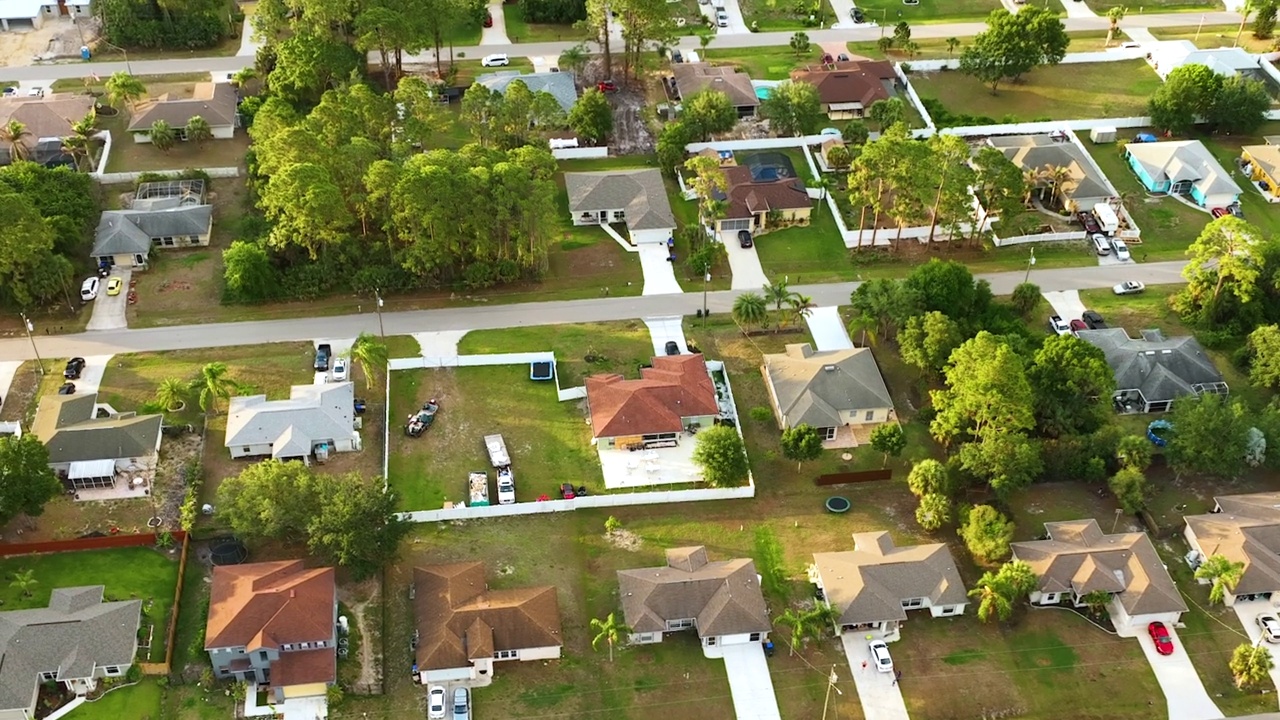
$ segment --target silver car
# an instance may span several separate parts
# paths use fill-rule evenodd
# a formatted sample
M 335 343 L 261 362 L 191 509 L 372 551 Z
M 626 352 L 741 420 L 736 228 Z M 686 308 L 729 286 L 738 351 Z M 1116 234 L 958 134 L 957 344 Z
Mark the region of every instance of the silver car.
M 1145 289 L 1144 283 L 1137 281 L 1127 281 L 1113 286 L 1113 293 L 1116 295 L 1129 295 L 1142 293 Z
M 726 12 L 722 10 L 716 12 L 717 27 L 726 28 L 729 26 L 729 18 Z
M 452 720 L 470 720 L 470 709 L 468 688 L 463 687 L 459 687 L 454 690 L 453 701 Z
M 1270 643 L 1280 643 L 1280 620 L 1274 613 L 1261 613 L 1256 617 L 1256 621 L 1262 631 L 1263 638 Z
M 1098 233 L 1091 235 L 1091 240 L 1096 252 L 1100 256 L 1110 255 L 1111 251 L 1111 245 L 1108 239 L 1105 235 Z

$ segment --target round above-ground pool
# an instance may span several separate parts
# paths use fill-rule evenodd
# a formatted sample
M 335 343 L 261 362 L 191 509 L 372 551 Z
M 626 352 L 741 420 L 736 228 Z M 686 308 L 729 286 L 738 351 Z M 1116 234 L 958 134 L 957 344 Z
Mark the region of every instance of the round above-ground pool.
M 838 496 L 834 496 L 828 498 L 825 502 L 825 506 L 828 511 L 834 513 L 843 513 L 848 511 L 851 507 L 851 502 L 846 498 Z

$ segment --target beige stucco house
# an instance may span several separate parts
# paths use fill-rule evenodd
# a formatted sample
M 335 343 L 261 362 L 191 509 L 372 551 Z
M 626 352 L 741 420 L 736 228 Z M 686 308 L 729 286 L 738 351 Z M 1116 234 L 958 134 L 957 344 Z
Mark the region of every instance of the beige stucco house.
M 873 427 L 891 421 L 894 416 L 892 400 L 871 350 L 867 348 L 817 351 L 808 343 L 786 345 L 784 353 L 763 355 L 762 371 L 778 427 L 784 429 L 806 424 L 816 428 L 827 447 L 851 447 L 859 444 L 859 435 L 865 436 Z

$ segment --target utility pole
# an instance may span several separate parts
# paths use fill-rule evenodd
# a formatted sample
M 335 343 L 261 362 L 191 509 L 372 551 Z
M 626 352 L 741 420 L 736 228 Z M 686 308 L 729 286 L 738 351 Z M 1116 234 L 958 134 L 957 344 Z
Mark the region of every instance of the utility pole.
M 1024 276 L 1024 284 L 1029 281 L 1029 274 L 1032 267 L 1036 262 L 1034 254 L 1034 246 L 1030 250 L 1030 255 L 1025 275 Z
M 24 329 L 31 344 L 36 358 L 39 375 L 43 376 L 45 372 L 32 332 L 34 329 L 33 323 L 28 318 L 24 311 L 20 315 L 23 322 Z
M 838 696 L 843 694 L 836 685 L 837 677 L 834 664 L 828 677 L 828 682 L 826 696 L 824 700 L 823 720 L 826 720 L 831 691 L 834 690 Z
M 378 317 L 381 338 L 385 341 L 385 333 L 382 315 L 383 299 L 378 288 L 375 288 L 375 298 L 376 302 L 375 307 Z
M 707 303 L 707 297 L 708 283 L 711 276 L 708 268 L 704 275 L 704 292 L 703 297 L 702 320 L 703 320 L 702 325 L 705 329 L 708 314 Z

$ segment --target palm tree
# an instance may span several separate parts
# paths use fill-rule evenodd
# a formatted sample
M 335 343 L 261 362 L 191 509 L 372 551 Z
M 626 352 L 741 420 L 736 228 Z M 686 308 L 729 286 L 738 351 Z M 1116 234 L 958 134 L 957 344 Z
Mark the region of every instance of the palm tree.
M 0 140 L 9 144 L 10 156 L 12 161 L 25 160 L 29 155 L 29 148 L 23 141 L 32 135 L 21 121 L 11 120 L 6 124 L 0 127 Z
M 590 619 L 590 628 L 597 633 L 592 640 L 593 649 L 597 649 L 601 641 L 607 642 L 609 647 L 609 660 L 613 662 L 613 651 L 614 645 L 622 641 L 623 635 L 631 633 L 631 628 L 616 619 L 615 613 L 611 613 L 603 621 L 595 618 Z
M 836 623 L 840 614 L 836 608 L 827 602 L 816 602 L 814 607 L 804 614 L 812 625 L 814 636 L 821 638 L 827 629 L 836 632 Z
M 1096 590 L 1085 594 L 1079 598 L 1080 603 L 1084 604 L 1090 611 L 1093 615 L 1101 616 L 1112 599 L 1112 595 L 1104 590 Z
M 961 43 L 959 39 L 955 37 L 948 37 L 945 41 L 948 53 L 948 58 L 950 58 L 954 52 L 960 45 Z
M 790 320 L 797 324 L 803 321 L 812 314 L 812 310 L 817 307 L 811 297 L 802 295 L 794 292 L 788 299 Z
M 975 587 L 968 594 L 979 599 L 978 616 L 981 621 L 988 622 L 993 616 L 998 618 L 1002 621 L 1007 621 L 1013 614 L 1012 589 L 995 573 L 988 571 L 981 578 Z
M 156 399 L 168 412 L 176 412 L 182 410 L 185 405 L 186 399 L 192 388 L 191 383 L 184 382 L 176 377 L 170 377 L 163 380 L 158 387 L 156 394 Z
M 706 50 L 713 38 L 709 32 L 698 33 L 699 44 L 704 56 Z
M 113 106 L 127 105 L 131 107 L 139 100 L 146 96 L 147 92 L 146 87 L 138 78 L 126 72 L 115 72 L 104 84 L 108 100 Z
M 1023 200 L 1024 205 L 1030 206 L 1032 196 L 1039 185 L 1042 177 L 1040 172 L 1034 169 L 1027 169 L 1023 171 L 1024 188 L 1025 190 Z
M 169 123 L 162 119 L 157 119 L 151 126 L 148 132 L 152 145 L 163 152 L 167 153 L 175 144 L 177 137 L 176 133 Z
M 1240 12 L 1241 20 L 1234 42 L 1233 47 L 1239 47 L 1239 40 L 1245 25 L 1250 14 L 1259 7 L 1259 0 L 1244 0 L 1238 11 Z
M 367 388 L 372 388 L 375 374 L 387 367 L 388 357 L 388 349 L 385 343 L 379 340 L 369 333 L 361 333 L 356 339 L 350 350 L 351 357 L 360 367 L 365 377 Z
M 789 607 L 781 616 L 775 618 L 775 622 L 789 628 L 791 632 L 790 650 L 789 655 L 794 655 L 797 649 L 802 646 L 809 638 L 816 636 L 815 619 L 809 612 L 801 612 Z
M 575 73 L 575 76 L 580 76 L 582 70 L 585 66 L 589 58 L 585 44 L 580 43 L 563 51 L 558 60 L 560 67 L 566 68 Z
M 785 279 L 769 284 L 763 286 L 764 297 L 767 303 L 772 303 L 779 318 L 775 330 L 780 329 L 782 322 L 782 307 L 789 302 L 793 293 L 789 290 L 788 281 Z
M 1229 662 L 1229 666 L 1238 689 L 1246 687 L 1270 682 L 1269 675 L 1274 666 L 1274 660 L 1270 650 L 1248 643 L 1243 643 L 1235 649 Z
M 232 84 L 238 87 L 243 87 L 248 81 L 257 77 L 257 73 L 254 67 L 249 66 L 242 68 L 231 75 L 230 80 Z
M 218 400 L 223 399 L 229 399 L 233 391 L 240 389 L 239 383 L 227 376 L 228 368 L 224 362 L 211 362 L 201 367 L 200 376 L 192 385 L 192 390 L 199 390 L 199 404 L 202 410 L 210 414 L 216 414 Z
M 1064 166 L 1046 166 L 1045 176 L 1052 185 L 1051 199 L 1056 199 L 1059 205 L 1065 208 L 1066 204 L 1065 198 L 1061 193 L 1063 185 L 1072 178 L 1070 169 Z
M 1123 20 L 1126 14 L 1126 8 L 1118 6 L 1111 8 L 1107 11 L 1106 16 L 1110 23 L 1105 45 L 1109 46 L 1114 38 L 1118 28 L 1118 23 Z
M 1023 560 L 1012 560 L 1002 564 L 997 573 L 997 578 L 1011 590 L 1015 600 L 1028 596 L 1038 586 L 1038 578 L 1031 566 Z
M 817 215 L 820 216 L 822 207 L 825 203 L 828 194 L 830 190 L 837 186 L 835 179 L 828 175 L 820 175 L 817 179 L 809 180 L 806 187 L 820 190 Z
M 83 157 L 88 161 L 90 141 L 96 131 L 96 113 L 92 110 L 81 120 L 74 122 L 71 127 L 73 135 L 63 138 L 64 149 L 76 160 L 78 165 L 79 157 Z
M 13 580 L 9 586 L 20 589 L 23 597 L 30 597 L 32 594 L 31 587 L 39 583 L 34 577 L 34 571 L 30 569 L 19 570 L 15 575 Z
M 1209 603 L 1223 603 L 1227 592 L 1234 590 L 1241 578 L 1244 568 L 1244 562 L 1233 562 L 1219 554 L 1214 554 L 1206 559 L 1195 572 L 1195 579 L 1200 580 L 1206 580 L 1212 583 L 1209 595 Z
M 768 314 L 767 304 L 764 297 L 758 293 L 748 292 L 739 295 L 735 300 L 731 313 L 734 320 L 741 325 L 748 326 L 762 326 L 767 322 Z
M 202 144 L 213 137 L 212 130 L 207 120 L 198 115 L 193 115 L 188 121 L 186 128 L 187 141 L 195 142 L 198 146 Z

